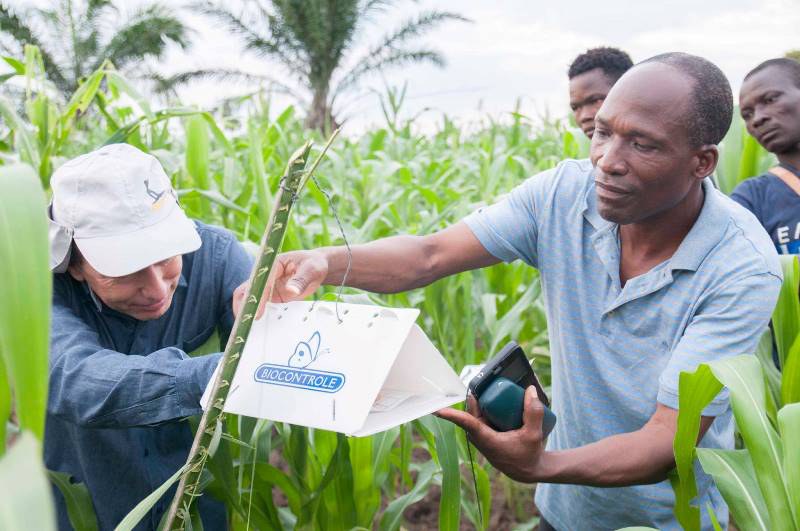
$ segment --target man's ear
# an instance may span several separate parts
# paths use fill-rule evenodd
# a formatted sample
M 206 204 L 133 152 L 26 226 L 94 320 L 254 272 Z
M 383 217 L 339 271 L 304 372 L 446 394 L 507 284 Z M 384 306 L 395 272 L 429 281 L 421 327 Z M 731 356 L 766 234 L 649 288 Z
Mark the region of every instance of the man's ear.
M 700 146 L 696 154 L 697 163 L 694 172 L 694 176 L 698 179 L 702 179 L 712 174 L 716 169 L 719 158 L 719 152 L 717 146 L 712 144 Z

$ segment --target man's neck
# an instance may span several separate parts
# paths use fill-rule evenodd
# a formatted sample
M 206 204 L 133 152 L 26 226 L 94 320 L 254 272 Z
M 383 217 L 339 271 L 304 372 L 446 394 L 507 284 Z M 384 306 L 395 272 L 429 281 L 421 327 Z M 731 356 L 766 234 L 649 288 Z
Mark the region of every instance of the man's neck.
M 776 155 L 780 163 L 791 166 L 793 169 L 798 170 L 800 169 L 800 145 L 797 150 L 787 153 L 783 153 Z
M 695 223 L 703 207 L 705 196 L 702 186 L 697 186 L 682 202 L 670 209 L 641 222 L 619 226 L 621 250 L 620 269 L 620 279 L 622 284 L 632 277 L 645 273 L 660 263 L 670 258 L 678 248 Z

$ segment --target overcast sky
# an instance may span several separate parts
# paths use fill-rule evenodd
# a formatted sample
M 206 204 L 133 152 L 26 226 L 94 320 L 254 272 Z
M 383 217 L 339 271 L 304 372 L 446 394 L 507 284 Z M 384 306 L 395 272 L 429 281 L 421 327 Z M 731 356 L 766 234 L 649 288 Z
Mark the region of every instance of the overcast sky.
M 449 23 L 424 38 L 425 43 L 441 51 L 449 63 L 443 70 L 428 66 L 415 66 L 389 71 L 383 80 L 377 76 L 361 86 L 360 93 L 366 94 L 343 110 L 352 132 L 382 121 L 377 97 L 367 89 L 408 83 L 408 95 L 403 114 L 411 116 L 426 108 L 435 109 L 422 114 L 422 124 L 439 121 L 442 111 L 464 123 L 489 113 L 499 116 L 512 110 L 517 99 L 521 97 L 523 112 L 535 117 L 546 112 L 555 117 L 567 114 L 567 67 L 575 56 L 590 47 L 605 45 L 620 47 L 630 53 L 635 62 L 664 51 L 684 51 L 704 56 L 723 68 L 736 92 L 745 73 L 759 62 L 800 47 L 800 0 L 662 0 L 658 2 L 610 0 L 563 0 L 536 2 L 529 0 L 421 0 L 417 2 L 399 2 L 400 8 L 391 12 L 365 33 L 365 44 L 372 43 L 398 25 L 399 21 L 419 10 L 436 9 L 454 11 L 474 20 L 470 23 Z M 195 45 L 188 54 L 174 48 L 162 66 L 168 72 L 197 68 L 234 67 L 279 77 L 285 74 L 276 64 L 243 55 L 237 38 L 219 29 L 216 24 L 193 14 L 185 18 L 196 31 Z M 248 91 L 246 86 L 233 83 L 197 82 L 179 91 L 183 102 L 209 106 L 219 99 Z M 276 105 L 281 106 L 287 100 L 276 98 Z M 132 0 L 128 6 L 142 3 Z M 46 0 L 34 0 L 41 5 Z

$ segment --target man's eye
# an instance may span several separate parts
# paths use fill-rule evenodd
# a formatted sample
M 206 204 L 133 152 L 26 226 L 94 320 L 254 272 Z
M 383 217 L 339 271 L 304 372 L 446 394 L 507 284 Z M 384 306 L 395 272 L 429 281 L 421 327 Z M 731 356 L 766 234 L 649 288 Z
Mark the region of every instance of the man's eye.
M 656 148 L 653 147 L 655 146 L 646 145 L 638 142 L 634 142 L 633 144 L 636 149 L 643 152 L 649 152 Z
M 765 98 L 764 101 L 765 104 L 769 104 L 774 103 L 777 99 L 777 97 L 775 96 L 769 96 Z
M 608 134 L 605 130 L 601 129 L 595 129 L 594 134 L 595 137 L 604 138 L 608 136 Z

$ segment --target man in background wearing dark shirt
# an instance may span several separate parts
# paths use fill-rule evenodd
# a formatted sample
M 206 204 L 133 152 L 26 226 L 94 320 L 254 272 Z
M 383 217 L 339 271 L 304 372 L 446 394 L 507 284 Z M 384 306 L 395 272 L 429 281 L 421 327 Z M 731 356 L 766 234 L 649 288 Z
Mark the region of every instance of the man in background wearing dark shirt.
M 731 197 L 754 213 L 771 237 L 780 254 L 800 254 L 800 62 L 784 57 L 763 62 L 747 74 L 740 92 L 740 111 L 749 132 L 766 150 L 776 155 L 780 164 L 763 175 L 745 180 L 736 187 Z
M 628 54 L 618 49 L 609 47 L 599 47 L 590 49 L 576 57 L 570 66 L 568 72 L 570 100 L 570 104 L 576 123 L 591 140 L 594 130 L 594 122 L 595 116 L 611 88 L 622 75 L 634 65 Z

